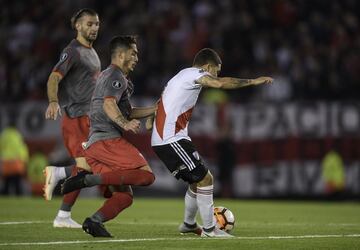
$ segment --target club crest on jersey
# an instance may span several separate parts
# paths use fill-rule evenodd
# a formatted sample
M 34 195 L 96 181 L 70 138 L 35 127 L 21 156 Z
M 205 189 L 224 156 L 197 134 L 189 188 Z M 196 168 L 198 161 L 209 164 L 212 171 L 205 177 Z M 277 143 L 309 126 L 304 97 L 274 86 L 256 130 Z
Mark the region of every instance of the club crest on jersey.
M 60 57 L 60 62 L 64 62 L 68 57 L 68 54 L 67 53 L 63 53 Z
M 121 82 L 119 81 L 116 81 L 112 82 L 112 84 L 113 88 L 118 89 L 122 88 L 121 87 Z

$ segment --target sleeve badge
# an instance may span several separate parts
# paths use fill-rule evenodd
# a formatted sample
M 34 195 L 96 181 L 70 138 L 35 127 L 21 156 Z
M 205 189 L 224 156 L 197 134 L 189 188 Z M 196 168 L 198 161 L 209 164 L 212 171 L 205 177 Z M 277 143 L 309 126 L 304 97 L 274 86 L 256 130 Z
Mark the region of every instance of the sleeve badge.
M 64 62 L 68 57 L 68 54 L 66 53 L 62 53 L 64 54 L 61 54 L 60 58 L 60 62 Z
M 122 88 L 121 87 L 121 82 L 119 81 L 113 81 L 112 84 L 113 88 L 118 89 Z

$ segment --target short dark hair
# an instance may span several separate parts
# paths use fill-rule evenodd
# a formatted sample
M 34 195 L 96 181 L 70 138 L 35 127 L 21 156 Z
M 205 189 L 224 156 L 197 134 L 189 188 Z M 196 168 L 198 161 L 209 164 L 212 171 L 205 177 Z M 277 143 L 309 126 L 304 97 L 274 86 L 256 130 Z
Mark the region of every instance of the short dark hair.
M 212 49 L 208 48 L 203 48 L 205 49 L 202 49 L 195 55 L 193 63 L 193 66 L 202 66 L 208 64 L 217 65 L 222 64 L 222 62 L 217 52 Z
M 122 48 L 129 49 L 131 48 L 131 44 L 136 44 L 137 42 L 137 36 L 129 35 L 125 35 L 121 36 L 117 36 L 112 38 L 110 42 L 110 54 L 112 58 L 118 48 Z
M 77 21 L 82 17 L 87 15 L 92 16 L 96 16 L 98 15 L 97 12 L 91 9 L 87 8 L 82 8 L 84 9 L 81 9 L 74 14 L 71 19 L 71 26 L 75 31 L 76 29 L 76 27 L 75 26 Z

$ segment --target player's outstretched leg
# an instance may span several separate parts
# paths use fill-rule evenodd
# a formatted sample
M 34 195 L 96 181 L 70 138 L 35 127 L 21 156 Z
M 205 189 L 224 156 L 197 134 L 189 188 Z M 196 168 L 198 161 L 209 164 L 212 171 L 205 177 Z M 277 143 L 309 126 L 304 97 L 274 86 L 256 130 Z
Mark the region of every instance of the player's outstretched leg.
M 79 190 L 85 187 L 89 187 L 85 184 L 85 176 L 91 173 L 84 171 L 82 171 L 77 174 L 77 175 L 67 178 L 64 182 L 61 187 L 61 192 L 62 194 L 66 194 L 72 192 L 76 190 Z
M 94 186 L 97 185 L 126 185 L 145 186 L 149 185 L 153 183 L 155 179 L 154 175 L 150 172 L 145 170 L 139 169 L 133 169 L 129 170 L 117 170 L 105 173 L 98 174 L 94 174 L 80 173 L 76 176 L 71 177 L 65 180 L 62 186 L 61 193 L 65 194 L 81 188 Z
M 43 172 L 45 176 L 45 183 L 43 189 L 44 193 L 43 194 L 45 200 L 51 200 L 52 198 L 53 192 L 55 188 L 59 181 L 65 178 L 66 178 L 66 174 L 65 167 L 46 166 Z

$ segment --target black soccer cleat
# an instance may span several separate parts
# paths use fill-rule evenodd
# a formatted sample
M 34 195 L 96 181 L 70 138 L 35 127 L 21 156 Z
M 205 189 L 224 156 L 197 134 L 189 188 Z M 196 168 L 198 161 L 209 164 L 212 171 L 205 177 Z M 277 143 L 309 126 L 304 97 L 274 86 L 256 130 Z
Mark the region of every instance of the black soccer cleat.
M 74 176 L 67 178 L 61 186 L 61 192 L 62 194 L 66 194 L 79 189 L 86 187 L 86 185 L 84 181 L 87 174 L 89 174 L 89 172 L 85 171 L 81 171 L 75 176 Z
M 82 227 L 84 231 L 85 232 L 93 236 L 94 237 L 113 237 L 105 228 L 103 224 L 92 220 L 88 216 L 83 223 Z

